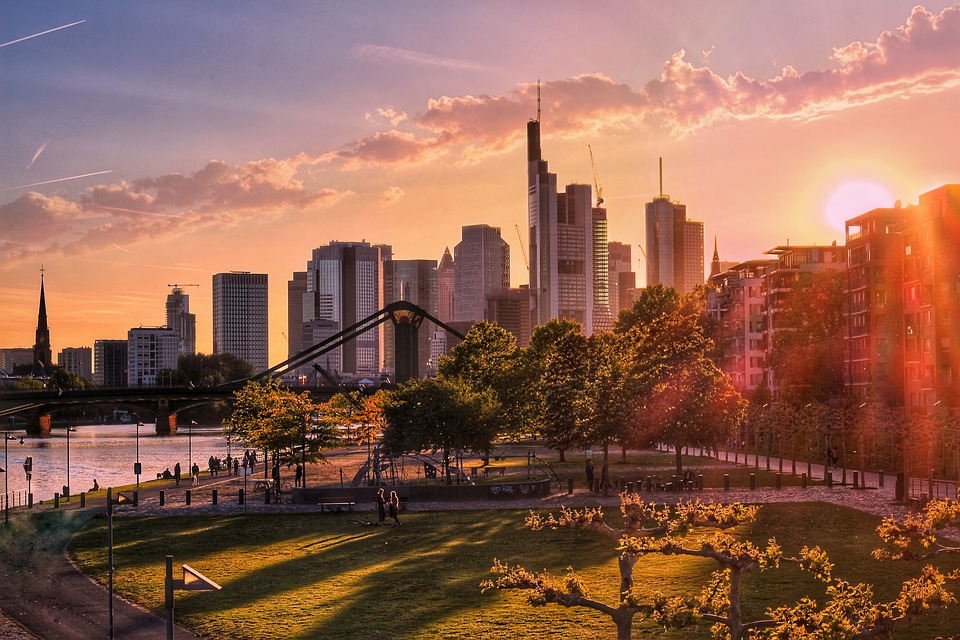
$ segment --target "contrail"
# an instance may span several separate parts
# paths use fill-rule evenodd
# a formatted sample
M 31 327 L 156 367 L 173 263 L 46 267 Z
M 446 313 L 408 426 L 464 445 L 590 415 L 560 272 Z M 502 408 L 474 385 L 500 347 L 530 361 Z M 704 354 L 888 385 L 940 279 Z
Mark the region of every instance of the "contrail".
M 49 184 L 64 181 L 66 181 L 110 173 L 114 170 L 107 170 L 95 172 L 45 181 L 1 189 L 0 192 L 3 192 Z
M 50 140 L 46 140 L 38 149 L 30 162 L 26 167 L 27 170 L 32 166 L 43 152 L 48 144 L 49 144 Z
M 14 40 L 6 43 L 0 44 L 0 48 L 4 47 L 37 37 L 84 23 L 87 20 L 81 20 L 76 22 L 61 26 L 38 33 Z

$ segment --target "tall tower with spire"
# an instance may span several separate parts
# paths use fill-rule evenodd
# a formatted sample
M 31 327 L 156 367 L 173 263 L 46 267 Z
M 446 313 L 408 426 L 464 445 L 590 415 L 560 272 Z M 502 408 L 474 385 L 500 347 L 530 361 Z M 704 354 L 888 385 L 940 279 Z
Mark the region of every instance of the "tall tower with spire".
M 711 278 L 721 272 L 722 270 L 721 262 L 719 257 L 717 243 L 717 238 L 715 235 L 714 242 L 714 250 L 712 259 L 711 263 L 710 278 Z
M 41 266 L 41 287 L 39 304 L 38 319 L 35 341 L 33 348 L 34 354 L 34 369 L 35 375 L 47 376 L 52 370 L 52 353 L 45 301 L 44 282 L 44 273 L 45 269 Z

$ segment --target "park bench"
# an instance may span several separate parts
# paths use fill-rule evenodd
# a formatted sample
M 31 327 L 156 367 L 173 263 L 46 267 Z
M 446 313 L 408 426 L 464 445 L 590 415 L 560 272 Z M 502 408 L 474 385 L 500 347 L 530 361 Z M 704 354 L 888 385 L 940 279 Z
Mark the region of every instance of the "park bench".
M 352 511 L 356 503 L 352 497 L 344 496 L 332 496 L 328 497 L 323 497 L 318 499 L 318 504 L 321 509 L 321 513 L 325 510 L 335 510 L 340 511 L 345 508 Z

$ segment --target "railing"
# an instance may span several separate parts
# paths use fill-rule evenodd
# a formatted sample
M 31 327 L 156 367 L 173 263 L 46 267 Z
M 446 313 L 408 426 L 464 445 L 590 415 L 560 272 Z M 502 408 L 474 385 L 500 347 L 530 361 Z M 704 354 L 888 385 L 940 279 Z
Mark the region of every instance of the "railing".
M 28 503 L 28 495 L 26 490 L 18 490 L 2 494 L 0 494 L 0 511 L 10 508 L 27 505 Z
M 909 481 L 908 497 L 918 499 L 922 502 L 929 500 L 958 499 L 958 481 L 937 480 L 932 478 L 915 478 L 911 477 Z

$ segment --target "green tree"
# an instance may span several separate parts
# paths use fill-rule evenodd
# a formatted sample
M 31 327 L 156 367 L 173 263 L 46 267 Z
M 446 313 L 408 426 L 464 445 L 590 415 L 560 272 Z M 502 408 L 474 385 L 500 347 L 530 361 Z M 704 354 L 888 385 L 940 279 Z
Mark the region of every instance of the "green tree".
M 630 341 L 627 335 L 603 332 L 590 337 L 588 347 L 588 365 L 589 372 L 585 385 L 585 392 L 588 408 L 588 417 L 586 423 L 586 439 L 590 442 L 601 444 L 603 448 L 603 465 L 601 471 L 601 485 L 609 486 L 609 449 L 611 444 L 618 441 L 625 445 L 635 403 L 636 385 L 631 373 Z
M 829 270 L 818 273 L 801 273 L 797 282 L 778 309 L 769 362 L 777 385 L 786 397 L 803 404 L 813 401 L 824 402 L 844 394 L 844 323 L 845 277 L 841 270 Z
M 531 418 L 531 426 L 544 434 L 547 407 L 545 382 L 549 357 L 553 354 L 559 341 L 569 333 L 582 334 L 582 325 L 576 321 L 565 319 L 551 319 L 548 323 L 535 328 L 528 347 L 521 350 L 522 366 L 527 375 L 526 392 Z
M 230 418 L 223 431 L 224 435 L 232 437 L 250 447 L 267 451 L 273 454 L 275 458 L 287 457 L 292 461 L 309 461 L 324 460 L 322 450 L 334 444 L 333 434 L 330 428 L 312 419 L 318 409 L 307 392 L 297 394 L 282 385 L 278 379 L 269 378 L 262 382 L 251 381 L 234 393 L 234 405 Z
M 92 388 L 93 384 L 92 381 L 86 379 L 73 372 L 69 371 L 62 367 L 57 367 L 50 376 L 49 383 L 50 387 L 62 390 L 80 390 Z
M 384 403 L 382 408 L 386 423 L 382 443 L 386 451 L 392 454 L 411 453 L 423 451 L 442 452 L 447 483 L 451 484 L 450 465 L 451 452 L 462 450 L 482 453 L 490 450 L 497 433 L 496 420 L 500 412 L 500 406 L 490 388 L 479 392 L 463 380 L 442 376 L 423 380 L 412 381 L 393 392 Z
M 229 353 L 220 353 L 216 354 L 184 354 L 179 356 L 176 370 L 165 370 L 158 375 L 158 379 L 169 380 L 173 386 L 183 386 L 210 387 L 229 382 L 247 379 L 255 374 L 253 367 L 245 361 Z
M 549 447 L 558 450 L 560 462 L 565 461 L 565 450 L 585 444 L 589 409 L 586 385 L 588 370 L 587 339 L 578 332 L 570 331 L 561 335 L 546 359 L 546 365 L 540 382 L 544 396 L 544 411 L 541 432 Z
M 489 389 L 499 402 L 499 413 L 496 419 L 501 434 L 519 434 L 530 431 L 535 425 L 537 407 L 533 394 L 536 390 L 532 387 L 533 373 L 528 368 L 522 349 L 518 349 L 515 336 L 497 324 L 489 322 L 480 322 L 473 325 L 462 342 L 452 349 L 450 356 L 440 356 L 438 369 L 439 377 L 458 379 L 472 386 L 475 392 L 482 394 Z
M 720 640 L 763 639 L 865 640 L 869 638 L 892 638 L 892 630 L 916 616 L 952 602 L 952 595 L 944 588 L 944 577 L 933 570 L 905 583 L 894 602 L 875 603 L 870 585 L 854 585 L 832 577 L 834 565 L 819 547 L 803 547 L 795 557 L 787 557 L 773 538 L 762 548 L 727 532 L 754 520 L 759 507 L 734 504 L 683 502 L 673 507 L 644 502 L 638 494 L 625 493 L 621 495 L 622 527 L 609 526 L 600 508 L 562 509 L 559 516 L 531 513 L 525 523 L 533 530 L 570 528 L 595 532 L 616 542 L 620 577 L 619 600 L 615 606 L 593 598 L 585 581 L 572 570 L 562 579 L 545 572 L 533 573 L 520 566 L 506 566 L 495 559 L 491 570 L 495 577 L 481 584 L 481 589 L 521 590 L 527 592 L 531 605 L 554 604 L 592 609 L 607 615 L 616 626 L 618 640 L 630 640 L 633 620 L 638 615 L 650 617 L 668 630 L 703 623 L 712 624 L 711 637 Z M 746 621 L 742 615 L 743 580 L 753 572 L 779 568 L 783 563 L 792 564 L 826 584 L 826 600 L 821 608 L 814 600 L 805 598 L 795 605 L 769 610 L 764 618 Z M 643 586 L 634 585 L 633 569 L 637 562 L 650 555 L 698 557 L 713 561 L 718 567 L 700 592 L 668 598 L 658 591 L 643 593 Z

